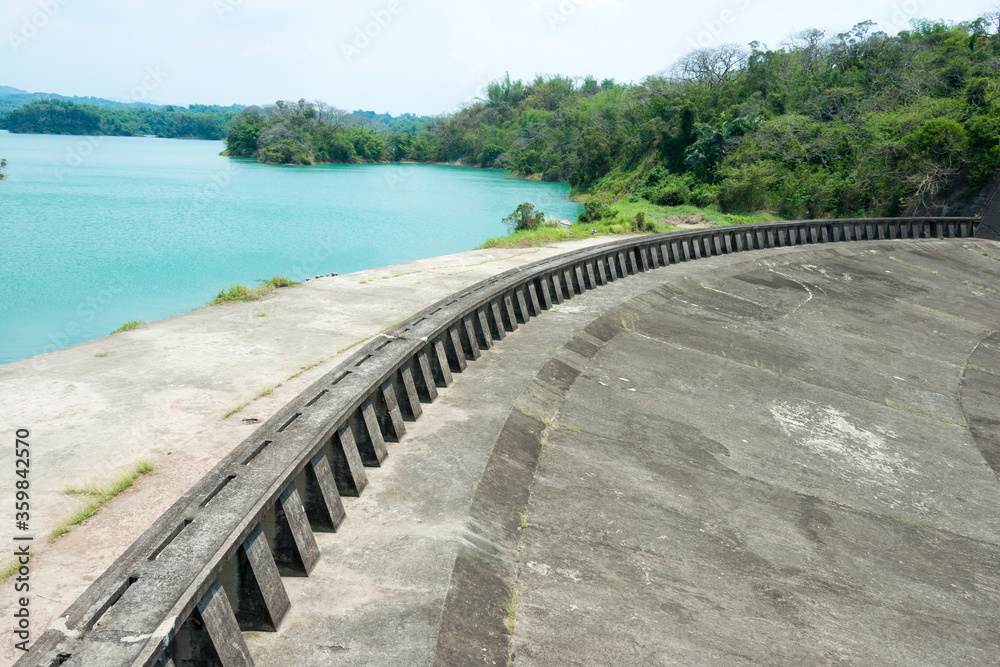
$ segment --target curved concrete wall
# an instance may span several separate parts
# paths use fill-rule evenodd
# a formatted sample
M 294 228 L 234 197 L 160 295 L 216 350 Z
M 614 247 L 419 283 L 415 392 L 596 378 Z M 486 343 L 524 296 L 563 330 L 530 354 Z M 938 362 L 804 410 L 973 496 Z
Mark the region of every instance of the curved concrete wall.
M 748 250 L 847 241 L 974 236 L 981 222 L 968 217 L 807 221 L 719 228 L 625 239 L 505 272 L 431 306 L 368 344 L 304 392 L 254 432 L 165 513 L 39 639 L 17 665 L 253 665 L 240 631 L 278 628 L 289 606 L 281 575 L 307 576 L 320 556 L 313 531 L 336 531 L 346 515 L 340 496 L 362 494 L 367 484 L 365 467 L 378 466 L 388 455 L 387 443 L 403 439 L 407 423 L 422 416 L 421 403 L 431 402 L 470 362 L 541 312 L 582 292 L 628 276 L 678 262 Z

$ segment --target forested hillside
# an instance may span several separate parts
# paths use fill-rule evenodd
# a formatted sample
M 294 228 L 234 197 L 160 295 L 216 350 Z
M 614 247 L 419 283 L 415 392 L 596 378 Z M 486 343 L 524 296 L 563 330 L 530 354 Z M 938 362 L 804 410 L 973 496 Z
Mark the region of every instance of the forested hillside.
M 870 21 L 836 36 L 814 29 L 794 35 L 781 47 L 723 45 L 688 53 L 669 71 L 632 84 L 553 76 L 526 82 L 507 78 L 490 84 L 483 99 L 454 114 L 395 127 L 383 124 L 359 125 L 342 111 L 303 102 L 247 109 L 235 119 L 228 136 L 228 154 L 278 163 L 348 162 L 402 160 L 464 163 L 508 169 L 519 175 L 569 182 L 577 193 L 590 195 L 589 217 L 600 218 L 602 209 L 623 196 L 660 205 L 714 206 L 724 212 L 768 211 L 783 217 L 843 217 L 939 212 L 942 203 L 963 200 L 983 186 L 1000 165 L 1000 42 L 995 17 L 958 24 L 921 20 L 894 37 L 874 30 Z
M 59 99 L 33 101 L 8 111 L 0 120 L 0 128 L 19 133 L 74 134 L 132 136 L 153 136 L 171 138 L 221 139 L 225 137 L 230 122 L 237 112 L 238 108 L 197 105 L 186 107 L 149 107 L 139 106 L 111 108 L 80 104 Z
M 784 217 L 833 217 L 935 212 L 944 198 L 957 199 L 980 188 L 1000 165 L 1000 41 L 995 24 L 983 19 L 957 25 L 919 20 L 895 37 L 873 31 L 869 21 L 831 38 L 818 29 L 801 33 L 776 51 L 755 43 L 747 50 L 731 44 L 694 52 L 681 59 L 669 74 L 652 76 L 636 86 L 554 77 L 526 83 L 507 79 L 490 85 L 485 99 L 428 127 L 429 141 L 417 143 L 412 158 L 440 161 L 464 160 L 471 163 L 508 168 L 521 175 L 539 174 L 547 180 L 564 180 L 607 201 L 627 193 L 661 204 L 715 205 L 727 212 L 768 210 Z

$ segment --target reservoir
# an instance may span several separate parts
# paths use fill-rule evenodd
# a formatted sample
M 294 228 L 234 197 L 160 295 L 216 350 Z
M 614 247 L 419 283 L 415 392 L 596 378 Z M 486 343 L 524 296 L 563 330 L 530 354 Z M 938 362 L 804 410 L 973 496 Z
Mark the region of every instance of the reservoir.
M 569 185 L 519 180 L 502 171 L 448 166 L 397 164 L 284 167 L 222 157 L 223 142 L 148 138 L 10 134 L 0 130 L 0 157 L 8 159 L 7 179 L 0 182 L 0 365 L 103 336 L 131 320 L 154 321 L 206 305 L 224 286 L 282 275 L 298 280 L 329 272 L 344 273 L 473 249 L 490 237 L 507 233 L 501 220 L 521 203 L 530 202 L 550 216 L 574 220 L 582 207 L 568 200 Z

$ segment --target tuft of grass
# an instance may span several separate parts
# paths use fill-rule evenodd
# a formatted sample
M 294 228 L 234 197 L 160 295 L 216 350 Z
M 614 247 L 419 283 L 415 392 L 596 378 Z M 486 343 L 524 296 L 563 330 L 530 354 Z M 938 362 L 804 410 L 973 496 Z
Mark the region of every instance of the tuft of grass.
M 66 494 L 82 496 L 85 500 L 72 514 L 59 521 L 49 533 L 49 539 L 52 543 L 62 535 L 70 531 L 72 527 L 93 516 L 105 504 L 125 490 L 131 487 L 140 476 L 153 472 L 155 465 L 150 459 L 140 458 L 135 461 L 130 468 L 120 472 L 109 480 L 103 481 L 91 481 L 80 487 L 69 486 L 65 487 Z
M 925 414 L 897 406 L 887 399 L 883 402 L 887 407 L 913 415 L 933 420 L 952 425 L 956 425 L 965 428 L 969 428 L 969 424 L 965 423 L 957 423 L 949 419 Z
M 261 280 L 265 284 L 269 284 L 274 288 L 292 287 L 298 285 L 300 282 L 293 281 L 283 275 L 276 275 L 268 280 Z
M 909 263 L 891 256 L 889 256 L 890 261 L 915 269 L 934 275 L 938 275 L 938 271 L 932 270 Z
M 283 383 L 280 383 L 272 387 L 266 387 L 259 390 L 255 396 L 253 400 L 255 401 L 266 396 L 273 394 L 274 390 L 281 387 Z
M 18 571 L 21 566 L 21 564 L 17 557 L 6 562 L 0 569 L 0 584 L 1 584 Z M 35 552 L 29 551 L 28 556 L 29 560 L 35 556 Z
M 588 237 L 591 236 L 590 228 L 585 225 L 575 225 L 569 229 L 545 227 L 533 230 L 525 230 L 514 232 L 506 236 L 490 238 L 476 249 L 508 248 L 524 248 L 542 246 L 550 243 Z
M 992 294 L 996 295 L 998 294 L 997 290 L 992 289 L 987 287 L 975 284 L 968 281 L 963 281 L 964 285 Z
M 516 622 L 517 606 L 519 602 L 519 598 L 516 590 L 511 592 L 511 597 L 506 607 L 503 623 L 508 633 L 512 635 L 515 631 Z
M 221 290 L 215 298 L 208 305 L 218 305 L 230 302 L 251 302 L 259 300 L 276 289 L 298 285 L 299 283 L 291 280 L 284 276 L 276 275 L 269 279 L 259 279 L 260 285 L 256 286 L 250 286 L 243 283 L 235 283 Z
M 262 318 L 267 316 L 267 314 L 263 312 L 257 312 L 255 317 Z
M 340 354 L 345 352 L 369 340 L 375 336 L 372 335 L 355 342 L 351 344 L 344 348 L 342 348 L 336 351 L 336 354 Z
M 233 415 L 239 413 L 248 406 L 249 406 L 250 402 L 245 402 L 231 409 L 220 417 L 220 420 L 224 420 Z
M 275 390 L 283 386 L 283 382 L 271 387 L 260 388 L 253 398 L 238 405 L 226 412 L 220 417 L 220 421 L 224 421 L 230 417 L 241 412 L 252 403 L 264 397 L 272 395 Z M 306 368 L 293 375 L 288 379 L 292 379 L 306 370 Z
M 627 331 L 636 332 L 636 323 L 642 318 L 638 315 L 633 315 L 630 319 L 626 320 L 624 317 L 621 321 L 623 328 Z
M 322 359 L 302 368 L 288 377 L 287 381 L 291 381 L 299 376 L 303 373 L 319 365 L 322 361 Z
M 102 358 L 106 357 L 108 356 L 108 352 L 101 350 L 99 350 L 95 352 L 95 357 Z
M 137 328 L 146 323 L 143 321 L 129 321 L 124 324 L 109 335 L 113 335 L 119 333 L 130 331 Z

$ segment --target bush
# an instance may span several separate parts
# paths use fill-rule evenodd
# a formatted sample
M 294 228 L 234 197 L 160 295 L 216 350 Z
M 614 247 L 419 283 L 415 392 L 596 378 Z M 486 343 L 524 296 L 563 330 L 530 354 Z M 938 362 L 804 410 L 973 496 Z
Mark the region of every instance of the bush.
M 634 223 L 635 230 L 639 232 L 649 233 L 657 230 L 654 223 L 646 218 L 644 212 L 640 211 L 636 215 Z
M 595 198 L 586 202 L 584 205 L 585 210 L 578 215 L 579 222 L 590 223 L 605 219 L 610 219 L 615 218 L 618 214 L 617 209 L 612 208 L 602 200 Z
M 545 214 L 540 211 L 536 211 L 534 205 L 530 203 L 523 203 L 517 207 L 513 213 L 506 217 L 503 221 L 508 227 L 512 233 L 514 232 L 539 229 L 545 219 Z
M 663 167 L 659 166 L 649 172 L 643 185 L 636 192 L 652 203 L 663 206 L 677 206 L 690 203 L 692 198 L 691 187 L 693 180 L 690 174 L 681 175 L 672 173 Z

